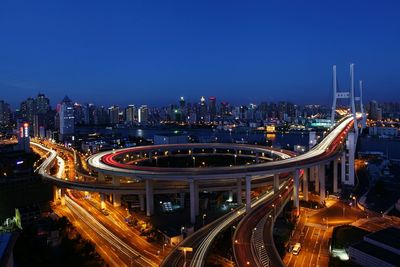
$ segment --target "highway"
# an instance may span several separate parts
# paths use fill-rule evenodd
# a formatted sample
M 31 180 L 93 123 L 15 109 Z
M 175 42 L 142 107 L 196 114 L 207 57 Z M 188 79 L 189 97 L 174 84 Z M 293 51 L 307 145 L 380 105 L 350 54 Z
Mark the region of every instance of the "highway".
M 84 222 L 89 227 L 93 230 L 105 240 L 124 255 L 125 255 L 128 262 L 131 261 L 133 266 L 157 266 L 157 264 L 151 261 L 146 258 L 141 256 L 142 254 L 134 249 L 105 227 L 100 223 L 90 214 L 69 197 L 65 195 L 66 204 L 69 209 Z
M 273 226 L 273 222 L 275 215 L 274 213 L 279 211 L 290 197 L 293 189 L 293 183 L 291 179 L 290 181 L 280 188 L 280 190 L 269 199 L 264 199 L 262 204 L 253 209 L 244 217 L 236 228 L 235 234 L 233 238 L 233 250 L 237 266 L 257 266 L 261 267 L 270 265 L 272 255 L 270 251 L 273 247 L 265 245 L 263 239 L 264 233 L 264 229 L 268 230 Z
M 273 209 L 275 211 L 281 207 L 280 205 L 284 203 L 282 200 L 290 197 L 291 185 L 288 191 L 280 192 L 279 197 L 275 196 L 266 204 L 252 211 L 244 217 L 235 232 L 234 251 L 235 259 L 238 266 L 283 266 L 282 261 L 277 252 L 273 243 L 272 233 L 268 233 L 268 228 L 272 232 L 275 214 L 270 215 Z M 345 119 L 317 145 L 307 153 L 294 158 L 283 160 L 281 161 L 290 162 L 299 160 L 301 162 L 307 159 L 323 155 L 326 157 L 331 157 L 331 154 L 335 155 L 341 148 L 344 136 L 352 125 L 352 118 Z M 271 216 L 271 219 L 267 221 L 265 228 L 266 234 L 268 236 L 267 240 L 262 246 L 263 251 L 265 248 L 264 258 L 259 248 L 255 252 L 255 239 L 249 233 L 257 229 L 256 225 L 266 217 L 264 216 Z
M 95 154 L 88 159 L 88 163 L 92 169 L 111 175 L 122 176 L 143 179 L 186 180 L 189 177 L 199 180 L 209 180 L 225 178 L 228 179 L 234 179 L 249 175 L 255 177 L 269 175 L 276 173 L 283 173 L 295 170 L 297 168 L 302 168 L 316 165 L 316 164 L 330 161 L 335 155 L 332 150 L 337 144 L 342 144 L 348 131 L 352 129 L 353 121 L 353 116 L 347 116 L 339 122 L 333 130 L 326 135 L 320 143 L 315 146 L 309 151 L 301 155 L 294 157 L 290 157 L 284 152 L 264 147 L 256 146 L 229 144 L 191 144 L 169 145 L 141 147 L 123 149 Z M 278 157 L 283 158 L 283 160 L 270 161 L 261 163 L 247 165 L 206 168 L 175 168 L 153 167 L 147 167 L 116 162 L 114 156 L 126 153 L 131 153 L 143 151 L 166 149 L 165 150 L 174 148 L 179 149 L 189 148 L 192 147 L 203 147 L 219 149 L 245 149 L 254 151 L 254 153 L 271 153 Z
M 212 244 L 220 233 L 232 225 L 245 214 L 246 210 L 245 206 L 241 206 L 227 214 L 205 226 L 200 229 L 182 241 L 178 246 L 183 247 L 189 247 L 193 248 L 193 254 L 190 262 L 190 266 L 202 266 L 205 264 L 207 255 Z M 183 253 L 175 248 L 164 260 L 160 266 L 183 266 Z M 262 195 L 252 200 L 252 207 L 255 207 L 259 205 L 264 201 L 274 195 L 273 191 L 267 191 Z M 281 188 L 285 186 L 286 182 L 281 184 Z
M 66 193 L 65 198 L 66 205 L 72 214 L 78 218 L 81 224 L 85 224 L 89 229 L 84 230 L 87 232 L 90 230 L 103 241 L 115 251 L 113 252 L 118 254 L 118 259 L 110 259 L 110 262 L 115 262 L 122 257 L 123 262 L 127 263 L 132 266 L 158 266 L 160 261 L 157 257 L 155 251 L 151 245 L 140 237 L 138 235 L 132 234 L 132 231 L 122 219 L 109 217 L 115 214 L 122 217 L 120 213 L 116 211 L 116 208 L 108 206 L 110 211 L 110 215 L 106 217 L 88 203 L 79 200 L 82 193 L 75 192 L 77 193 L 70 192 L 71 196 L 76 195 L 73 197 L 69 197 Z M 55 176 L 59 179 L 64 178 L 65 168 L 66 164 L 62 158 L 57 156 L 56 152 L 40 145 L 35 144 L 35 146 L 49 153 L 49 155 L 39 169 L 39 173 L 42 174 L 48 175 L 46 168 L 50 168 L 52 162 L 57 161 L 59 167 Z M 135 245 L 145 250 L 134 249 Z M 153 250 L 152 255 L 148 255 L 148 251 Z M 98 246 L 103 242 L 95 242 Z M 130 240 L 124 240 L 126 235 Z M 110 222 L 103 222 L 108 219 Z M 100 223 L 98 219 L 103 220 Z M 80 227 L 80 229 L 85 229 L 84 227 Z M 98 241 L 98 237 L 94 239 Z M 72 160 L 69 157 L 69 162 Z M 136 244 L 131 244 L 132 241 Z M 77 203 L 78 200 L 80 204 Z M 153 258 L 152 260 L 148 258 Z
M 155 177 L 161 179 L 171 179 L 173 180 L 185 178 L 186 180 L 190 174 L 197 179 L 210 178 L 217 179 L 223 177 L 228 179 L 231 178 L 242 177 L 247 174 L 257 176 L 292 171 L 296 169 L 315 165 L 332 159 L 337 153 L 347 133 L 351 128 L 353 121 L 353 117 L 346 117 L 317 145 L 307 153 L 296 157 L 290 158 L 282 152 L 278 151 L 274 151 L 278 156 L 281 152 L 285 159 L 243 166 L 204 168 L 179 168 L 179 174 L 176 169 L 149 167 L 145 167 L 147 170 L 136 170 L 112 167 L 102 163 L 101 158 L 105 155 L 109 155 L 111 152 L 101 153 L 89 158 L 89 165 L 93 166 L 94 160 L 97 167 L 105 165 L 106 170 L 121 175 L 128 175 L 137 177 L 139 174 L 141 179 L 148 177 Z M 244 207 L 237 210 L 226 215 L 201 229 L 184 240 L 180 246 L 190 246 L 195 247 L 191 266 L 200 266 L 204 264 L 207 253 L 216 236 L 224 229 L 230 225 L 243 215 L 245 211 Z M 163 266 L 179 266 L 182 260 L 182 252 L 173 251 L 169 257 L 163 262 Z M 42 165 L 46 167 L 40 169 L 39 172 L 42 176 L 52 180 L 61 180 L 47 174 L 45 170 L 51 163 L 51 158 L 56 156 L 55 151 L 50 151 L 50 155 Z M 252 206 L 256 206 L 273 195 L 270 191 L 257 200 L 253 202 Z M 95 184 L 101 192 L 103 186 L 108 187 L 109 185 Z M 69 181 L 62 181 L 74 184 L 77 182 Z M 218 147 L 222 144 L 211 144 Z M 224 148 L 227 146 L 231 144 L 223 144 Z M 43 149 L 47 150 L 43 145 Z M 42 145 L 34 144 L 38 146 Z

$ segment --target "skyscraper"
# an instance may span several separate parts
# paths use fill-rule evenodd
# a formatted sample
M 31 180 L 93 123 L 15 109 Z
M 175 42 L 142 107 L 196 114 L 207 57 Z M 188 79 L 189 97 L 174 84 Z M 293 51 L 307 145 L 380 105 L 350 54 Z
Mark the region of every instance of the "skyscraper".
M 2 100 L 0 100 L 0 127 L 4 127 L 9 125 L 11 120 L 11 110 L 9 104 L 5 102 Z
M 377 102 L 377 101 L 374 100 L 369 103 L 369 115 L 370 119 L 379 121 L 382 120 L 382 110 L 379 106 Z
M 148 120 L 149 113 L 147 105 L 143 105 L 139 108 L 138 115 L 138 119 L 139 123 L 144 124 L 145 124 L 149 121 Z
M 209 105 L 210 121 L 214 121 L 216 117 L 216 97 L 212 96 L 213 97 L 209 97 L 209 103 L 210 101 Z
M 60 128 L 60 140 L 64 141 L 70 139 L 74 134 L 74 125 L 75 121 L 74 114 L 74 107 L 72 101 L 67 97 L 69 96 L 65 96 L 61 103 L 59 112 Z
M 118 124 L 119 122 L 119 107 L 115 105 L 112 106 L 108 108 L 109 122 L 112 124 Z
M 137 107 L 136 109 L 135 105 L 129 105 L 125 110 L 125 122 L 129 124 L 131 124 L 136 121 L 137 121 L 138 114 Z

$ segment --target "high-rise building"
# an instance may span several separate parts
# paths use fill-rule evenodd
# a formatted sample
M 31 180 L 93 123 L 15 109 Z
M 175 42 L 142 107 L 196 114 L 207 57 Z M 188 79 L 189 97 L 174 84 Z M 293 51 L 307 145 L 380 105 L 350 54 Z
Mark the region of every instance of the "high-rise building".
M 199 120 L 203 122 L 205 121 L 205 118 L 207 114 L 207 108 L 206 101 L 203 95 L 200 100 L 199 115 Z
M 370 119 L 379 121 L 382 120 L 382 110 L 379 106 L 377 102 L 377 101 L 374 100 L 369 103 L 369 117 Z
M 21 118 L 25 121 L 30 122 L 28 123 L 33 123 L 34 116 L 35 112 L 35 101 L 33 98 L 29 97 L 29 98 L 21 103 L 20 108 L 20 112 Z
M 34 101 L 34 105 L 33 126 L 34 136 L 37 137 L 39 136 L 43 137 L 44 136 L 40 134 L 41 130 L 43 132 L 45 128 L 47 128 L 50 123 L 49 122 L 50 117 L 48 117 L 50 109 L 50 100 L 43 94 L 39 93 L 35 100 Z
M 183 111 L 185 108 L 185 101 L 183 96 L 181 96 L 179 102 L 180 109 Z
M 30 150 L 30 144 L 29 123 L 21 120 L 21 121 L 18 122 L 18 146 L 19 150 L 24 150 L 25 152 L 29 152 Z
M 11 110 L 9 104 L 2 100 L 0 100 L 0 127 L 4 127 L 9 126 L 9 125 L 11 121 Z
M 35 113 L 38 114 L 47 114 L 47 113 L 50 109 L 50 102 L 49 98 L 47 98 L 44 94 L 40 94 L 40 92 L 35 100 Z
M 213 97 L 209 97 L 209 107 L 210 121 L 214 121 L 216 117 L 216 97 L 212 96 Z
M 70 137 L 73 137 L 74 133 L 74 126 L 75 122 L 74 111 L 74 106 L 72 102 L 68 97 L 69 96 L 65 96 L 60 105 L 59 115 L 60 125 L 60 140 L 64 141 L 70 139 Z
M 112 106 L 108 108 L 109 122 L 112 124 L 118 124 L 119 122 L 119 107 L 115 105 Z
M 143 105 L 139 108 L 138 115 L 138 122 L 142 124 L 146 124 L 148 122 L 149 112 L 147 105 Z
M 125 122 L 129 124 L 131 124 L 137 121 L 138 114 L 137 107 L 136 109 L 135 105 L 129 105 L 125 110 Z

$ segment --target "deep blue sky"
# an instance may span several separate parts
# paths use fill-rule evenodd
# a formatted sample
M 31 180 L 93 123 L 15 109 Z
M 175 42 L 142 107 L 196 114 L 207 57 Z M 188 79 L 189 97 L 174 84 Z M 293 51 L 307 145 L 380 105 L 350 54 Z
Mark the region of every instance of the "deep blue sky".
M 35 96 L 39 91 L 49 95 L 54 106 L 67 93 L 73 101 L 103 104 L 164 104 L 176 101 L 180 95 L 196 101 L 202 95 L 215 95 L 220 100 L 224 99 L 234 103 L 287 100 L 299 103 L 330 102 L 331 65 L 337 63 L 341 88 L 348 86 L 348 63 L 355 62 L 357 79 L 363 79 L 365 84 L 365 99 L 371 99 L 400 101 L 400 5 L 399 1 L 371 1 L 365 0 L 319 1 L 224 1 L 220 0 L 178 1 L 161 0 L 93 1 L 52 0 L 44 1 L 1 0 L 0 5 L 0 97 L 15 106 L 28 96 Z

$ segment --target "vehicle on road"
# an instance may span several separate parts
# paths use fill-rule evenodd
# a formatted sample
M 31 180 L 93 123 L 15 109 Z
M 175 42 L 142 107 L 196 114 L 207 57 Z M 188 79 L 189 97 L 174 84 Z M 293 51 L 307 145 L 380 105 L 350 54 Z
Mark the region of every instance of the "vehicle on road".
M 296 243 L 293 248 L 292 250 L 292 254 L 294 255 L 298 255 L 301 249 L 301 245 L 300 243 Z

